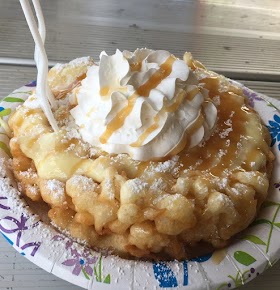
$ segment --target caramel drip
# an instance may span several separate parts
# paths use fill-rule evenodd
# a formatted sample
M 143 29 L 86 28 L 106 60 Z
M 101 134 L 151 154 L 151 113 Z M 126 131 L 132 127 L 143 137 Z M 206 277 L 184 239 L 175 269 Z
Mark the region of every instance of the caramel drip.
M 194 89 L 186 94 L 186 92 L 184 91 L 179 93 L 175 101 L 171 105 L 164 109 L 164 111 L 169 112 L 173 112 L 177 111 L 180 106 L 184 100 L 189 100 L 189 101 L 193 100 L 194 97 L 199 93 L 199 89 L 197 88 Z
M 137 141 L 131 144 L 130 145 L 130 146 L 135 147 L 140 147 L 149 135 L 153 132 L 158 129 L 159 125 L 159 114 L 157 114 L 154 118 L 154 124 L 147 128 L 139 137 Z
M 102 87 L 100 90 L 100 94 L 101 96 L 105 96 L 109 93 L 109 89 L 110 90 L 108 86 L 104 86 L 106 87 Z
M 159 115 L 160 113 L 169 112 L 176 112 L 184 100 L 192 100 L 199 92 L 199 90 L 200 89 L 196 88 L 186 94 L 186 92 L 184 91 L 180 92 L 177 97 L 175 101 L 169 106 L 165 108 L 162 109 L 154 118 L 154 124 L 147 128 L 139 137 L 137 141 L 131 144 L 130 145 L 130 146 L 135 147 L 140 147 L 148 136 L 153 132 L 158 129 L 159 125 L 159 120 L 160 122 Z
M 172 156 L 178 154 L 178 153 L 183 151 L 184 148 L 188 149 L 190 145 L 190 136 L 194 134 L 201 126 L 203 126 L 204 121 L 204 117 L 201 111 L 198 117 L 192 125 L 185 131 L 184 136 L 179 144 L 177 144 L 169 154 L 169 156 Z
M 106 130 L 105 131 L 101 136 L 99 139 L 102 144 L 103 144 L 107 143 L 108 140 L 115 131 L 122 127 L 127 117 L 131 112 L 133 108 L 137 98 L 137 96 L 135 93 L 129 97 L 127 106 L 120 110 L 117 114 L 111 121 L 107 126 Z
M 172 70 L 173 63 L 174 63 L 176 59 L 175 60 L 174 56 L 170 56 L 164 63 L 160 65 L 160 69 L 154 73 L 148 81 L 144 84 L 139 87 L 136 91 L 140 96 L 148 97 L 151 90 L 157 87 L 162 81 L 163 80 L 171 74 Z
M 217 250 L 213 253 L 212 258 L 211 258 L 214 264 L 219 265 L 225 258 L 227 254 L 227 250 L 225 249 L 219 249 L 221 250 Z
M 61 99 L 65 98 L 67 94 L 80 84 L 82 80 L 86 77 L 86 73 L 83 73 L 83 74 L 76 78 L 76 80 L 69 85 L 66 89 L 60 91 L 59 89 L 59 91 L 55 91 L 53 92 L 56 99 Z
M 186 131 L 186 132 L 188 135 L 189 136 L 193 135 L 201 126 L 203 126 L 204 121 L 204 117 L 202 112 L 201 111 L 198 117 L 195 121 Z
M 208 170 L 212 174 L 216 176 L 221 176 L 225 170 L 232 168 L 236 168 L 236 160 L 241 149 L 237 146 L 241 146 L 242 136 L 246 135 L 246 123 L 249 119 L 250 112 L 244 108 L 244 97 L 231 92 L 225 92 L 223 93 L 219 92 L 219 81 L 218 77 L 209 77 L 200 81 L 204 83 L 204 87 L 209 90 L 210 98 L 219 95 L 220 97 L 220 109 L 217 116 L 219 116 L 215 131 L 212 135 L 206 142 L 204 147 L 202 148 L 196 146 L 189 152 L 187 154 L 182 152 L 180 155 L 184 164 L 184 169 L 195 165 L 195 169 L 203 171 Z M 231 117 L 232 123 L 232 130 L 226 138 L 221 138 L 220 134 L 229 127 L 225 124 L 230 118 L 233 111 L 234 115 Z M 224 152 L 224 156 L 218 157 L 219 152 Z M 198 160 L 202 160 L 201 164 L 196 164 Z M 241 165 L 242 161 L 238 159 L 239 165 Z M 227 142 L 231 142 L 228 146 Z
M 128 103 L 126 107 L 119 111 L 115 117 L 111 120 L 107 127 L 105 131 L 101 136 L 99 140 L 103 144 L 107 143 L 108 140 L 115 131 L 122 127 L 127 117 L 131 112 L 137 99 L 138 95 L 144 96 L 148 96 L 151 90 L 158 86 L 159 83 L 164 79 L 169 76 L 172 71 L 172 66 L 175 60 L 171 55 L 160 67 L 159 71 L 155 72 L 147 82 L 142 85 L 137 89 L 135 93 L 128 97 Z
M 236 97 L 229 93 L 224 93 L 223 95 L 226 100 L 226 104 L 221 104 L 221 108 L 223 108 L 220 113 L 220 115 L 224 120 L 222 129 L 224 128 L 224 124 L 229 118 L 230 112 L 236 112 L 232 118 L 232 129 L 233 131 L 229 134 L 228 139 L 230 139 L 230 146 L 226 147 L 226 138 L 222 140 L 218 134 L 215 138 L 217 142 L 216 149 L 215 147 L 217 153 L 219 147 L 217 147 L 219 145 L 227 154 L 223 155 L 220 161 L 211 171 L 213 175 L 219 176 L 221 172 L 225 171 L 226 169 L 230 169 L 235 161 L 239 157 L 237 153 L 239 152 L 238 145 L 242 139 L 242 135 L 246 135 L 246 130 L 245 126 L 248 115 L 245 111 L 243 111 L 241 107 L 236 100 Z M 228 109 L 224 109 L 227 105 Z M 218 136 L 220 140 L 217 139 Z
M 142 67 L 142 62 L 134 62 L 136 63 L 131 63 L 130 65 L 130 69 L 132 72 L 136 71 L 140 71 Z
M 203 87 L 209 91 L 209 95 L 210 97 L 214 97 L 216 95 L 220 95 L 219 88 L 219 81 L 218 77 L 208 77 L 200 81 L 205 85 Z

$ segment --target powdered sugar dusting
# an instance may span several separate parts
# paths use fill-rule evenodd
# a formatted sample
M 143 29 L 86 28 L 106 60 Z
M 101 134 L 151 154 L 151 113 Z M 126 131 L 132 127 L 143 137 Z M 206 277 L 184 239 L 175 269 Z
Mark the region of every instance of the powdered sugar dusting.
M 72 139 L 81 139 L 81 136 L 78 130 L 77 129 L 77 128 L 67 126 L 66 129 L 67 129 L 66 131 L 65 138 L 69 140 Z
M 71 179 L 72 184 L 79 186 L 80 186 L 83 191 L 95 191 L 97 189 L 98 185 L 98 184 L 93 181 L 94 180 L 85 176 L 79 175 L 74 175 Z
M 84 65 L 90 65 L 92 62 L 92 58 L 89 56 L 85 57 L 77 58 L 73 60 L 68 63 L 63 64 L 59 63 L 56 64 L 53 68 L 58 72 L 64 69 L 65 68 L 70 66 L 72 68 Z
M 130 187 L 132 191 L 134 194 L 138 194 L 140 193 L 144 190 L 148 188 L 149 184 L 145 182 L 139 178 L 134 178 L 136 179 L 131 180 L 130 185 Z
M 47 189 L 58 199 L 64 196 L 64 187 L 65 187 L 64 183 L 58 180 L 52 179 L 53 180 L 48 180 L 46 183 Z
M 20 175 L 25 178 L 34 178 L 32 179 L 38 178 L 37 171 L 36 173 L 33 169 L 29 168 L 27 169 L 29 170 L 19 172 L 19 176 Z
M 0 177 L 4 178 L 6 175 L 6 162 L 5 158 L 0 158 Z
M 26 186 L 26 190 L 35 195 L 39 193 L 39 189 L 38 186 L 27 184 Z
M 167 189 L 167 185 L 165 181 L 164 182 L 163 178 L 157 178 L 159 179 L 155 179 L 152 184 L 150 188 L 152 191 L 156 191 L 156 192 L 160 190 L 163 191 Z
M 20 216 L 22 214 L 25 216 L 31 216 L 31 214 L 25 202 L 21 199 L 20 198 L 20 192 L 10 184 L 12 184 L 12 179 L 11 181 L 9 177 L 4 178 L 0 177 L 0 192 L 5 195 L 6 198 L 7 196 L 7 205 L 10 209 L 9 208 L 10 213 L 14 213 L 16 216 Z M 33 217 L 30 218 L 34 221 L 37 220 Z
M 232 111 L 229 117 L 229 119 L 228 119 L 223 123 L 228 127 L 219 133 L 220 138 L 224 139 L 225 138 L 229 136 L 230 132 L 234 131 L 233 130 L 232 125 L 232 117 L 233 117 L 235 113 L 236 112 Z
M 174 175 L 176 175 L 179 173 L 180 169 L 183 165 L 179 162 L 179 157 L 180 156 L 176 155 L 169 160 L 163 162 L 159 162 L 155 164 L 153 165 L 155 166 L 151 166 L 153 172 L 160 172 L 164 173 L 165 172 L 169 172 Z

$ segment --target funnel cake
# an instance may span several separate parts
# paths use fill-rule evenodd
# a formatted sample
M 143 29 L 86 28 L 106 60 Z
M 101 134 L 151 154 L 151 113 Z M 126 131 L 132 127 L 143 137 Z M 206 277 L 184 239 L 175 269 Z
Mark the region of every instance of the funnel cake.
M 36 106 L 36 94 L 32 95 L 10 118 L 9 124 L 14 134 L 10 144 L 13 161 L 13 170 L 22 193 L 33 201 L 47 203 L 49 207 L 48 215 L 53 224 L 61 230 L 65 230 L 73 237 L 85 242 L 93 248 L 108 249 L 124 258 L 181 259 L 190 258 L 213 248 L 221 248 L 228 244 L 232 237 L 247 227 L 254 219 L 260 207 L 267 195 L 272 167 L 273 155 L 269 148 L 270 136 L 257 113 L 249 107 L 241 89 L 222 76 L 207 70 L 201 63 L 193 59 L 190 53 L 185 53 L 184 60 L 197 82 L 197 89 L 203 93 L 207 92 L 209 100 L 217 107 L 217 121 L 210 135 L 197 145 L 191 147 L 188 142 L 173 154 L 149 160 L 136 160 L 126 153 L 112 154 L 85 142 L 81 136 L 79 128 L 73 120 L 71 112 L 78 104 L 82 81 L 87 75 L 88 70 L 96 65 L 91 58 L 82 58 L 63 65 L 57 65 L 49 71 L 49 85 L 59 105 L 54 114 L 60 128 L 58 132 L 53 131 L 41 109 Z

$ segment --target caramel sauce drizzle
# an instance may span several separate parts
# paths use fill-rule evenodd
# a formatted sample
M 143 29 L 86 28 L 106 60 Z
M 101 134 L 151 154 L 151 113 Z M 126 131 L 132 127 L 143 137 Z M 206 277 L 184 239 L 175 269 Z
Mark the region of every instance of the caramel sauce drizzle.
M 159 112 L 154 118 L 154 124 L 153 124 L 144 131 L 139 137 L 137 141 L 131 144 L 130 145 L 130 146 L 135 147 L 140 147 L 149 135 L 153 132 L 159 128 Z
M 192 101 L 195 96 L 199 93 L 199 89 L 197 87 L 186 94 L 186 92 L 184 91 L 180 92 L 175 100 L 171 105 L 164 109 L 167 112 L 173 112 L 177 111 L 180 106 L 183 102 L 185 100 L 187 100 Z
M 238 153 L 241 149 L 238 149 L 238 144 L 242 138 L 242 135 L 246 135 L 246 122 L 248 121 L 250 112 L 244 108 L 244 97 L 237 95 L 233 92 L 219 92 L 219 81 L 218 77 L 209 77 L 200 81 L 204 83 L 204 87 L 209 90 L 209 94 L 210 99 L 218 95 L 220 98 L 220 109 L 218 113 L 219 118 L 216 127 L 217 128 L 210 138 L 206 142 L 204 149 L 196 146 L 187 153 L 181 152 L 180 155 L 184 168 L 195 165 L 198 160 L 202 160 L 202 163 L 196 165 L 195 169 L 202 171 L 208 170 L 212 174 L 219 177 L 225 170 L 236 167 L 236 159 L 239 158 Z M 232 123 L 232 130 L 226 138 L 221 138 L 220 133 L 229 127 L 225 124 L 229 119 L 232 112 L 235 114 L 231 117 Z M 223 150 L 225 154 L 218 159 L 217 155 L 219 150 Z M 230 146 L 226 144 L 227 140 L 230 140 Z M 214 161 L 218 161 L 215 164 Z
M 106 87 L 102 87 L 100 90 L 100 94 L 101 96 L 105 96 L 109 93 L 109 89 L 110 90 L 108 86 L 104 86 Z
M 164 108 L 159 112 L 158 112 L 154 118 L 154 124 L 153 124 L 144 131 L 139 137 L 137 141 L 131 144 L 130 145 L 130 146 L 135 147 L 140 147 L 144 142 L 149 135 L 153 132 L 159 128 L 159 120 L 160 122 L 159 114 L 167 112 L 171 113 L 177 111 L 180 106 L 184 100 L 192 100 L 199 92 L 199 90 L 200 89 L 196 88 L 186 94 L 186 92 L 185 91 L 181 91 L 177 96 L 177 97 L 173 103 L 169 106 L 165 108 Z
M 76 80 L 69 85 L 66 89 L 60 91 L 59 89 L 59 91 L 55 91 L 53 92 L 56 99 L 62 99 L 66 97 L 66 95 L 76 87 L 80 85 L 81 81 L 86 77 L 86 73 L 83 73 L 83 74 L 76 78 Z
M 173 63 L 174 63 L 176 59 L 175 60 L 174 56 L 170 56 L 164 63 L 160 65 L 160 69 L 154 73 L 148 81 L 139 87 L 136 91 L 140 96 L 148 97 L 151 90 L 155 88 L 166 78 L 171 74 L 172 70 Z
M 147 97 L 152 89 L 156 88 L 160 83 L 163 80 L 171 74 L 172 70 L 172 66 L 175 61 L 176 60 L 174 56 L 171 56 L 161 65 L 159 70 L 153 74 L 149 80 L 138 88 L 135 93 L 128 97 L 128 103 L 126 107 L 119 111 L 113 119 L 109 122 L 105 131 L 99 139 L 102 144 L 106 143 L 113 133 L 121 127 L 122 127 L 127 117 L 131 112 L 138 96 L 142 96 Z
M 140 71 L 142 67 L 142 62 L 134 62 L 136 63 L 131 63 L 130 66 L 130 68 L 132 72 L 136 71 Z

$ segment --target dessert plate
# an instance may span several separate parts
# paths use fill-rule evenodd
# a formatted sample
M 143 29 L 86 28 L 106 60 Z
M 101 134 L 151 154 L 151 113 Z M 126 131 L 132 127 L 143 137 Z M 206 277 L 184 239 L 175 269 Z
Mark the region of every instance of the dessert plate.
M 43 269 L 63 279 L 86 289 L 118 289 L 122 290 L 139 289 L 171 289 L 176 287 L 180 289 L 213 290 L 233 289 L 246 283 L 273 265 L 280 257 L 280 110 L 280 102 L 246 88 L 241 84 L 233 82 L 241 86 L 251 105 L 260 115 L 263 121 L 270 131 L 272 139 L 272 149 L 276 157 L 268 196 L 257 218 L 250 227 L 241 233 L 229 247 L 208 255 L 185 261 L 157 262 L 150 262 L 126 260 L 113 256 L 108 253 L 102 253 L 89 249 L 54 229 L 43 216 L 44 209 L 39 209 L 31 204 L 27 205 L 26 201 L 21 197 L 9 168 L 9 159 L 11 155 L 9 151 L 9 138 L 2 127 L 0 127 L 0 232 L 4 237 L 14 248 L 28 259 Z M 12 111 L 28 97 L 36 87 L 36 82 L 32 82 L 10 94 L 0 102 L 0 118 L 6 121 Z

